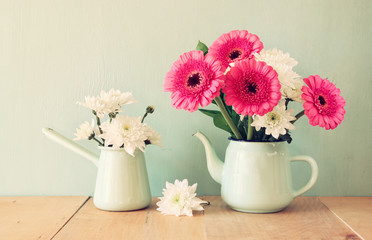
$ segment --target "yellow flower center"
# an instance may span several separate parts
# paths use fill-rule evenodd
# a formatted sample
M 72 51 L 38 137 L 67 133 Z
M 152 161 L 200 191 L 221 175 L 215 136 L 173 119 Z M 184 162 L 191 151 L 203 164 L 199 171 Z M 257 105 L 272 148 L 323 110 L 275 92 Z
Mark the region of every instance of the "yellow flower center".
M 180 194 L 176 194 L 174 197 L 173 201 L 176 203 L 179 203 L 180 198 Z
M 281 116 L 278 114 L 274 112 L 269 112 L 271 113 L 268 113 L 266 118 L 267 120 L 268 126 L 269 124 L 272 128 L 273 127 L 279 124 L 280 120 L 281 120 Z

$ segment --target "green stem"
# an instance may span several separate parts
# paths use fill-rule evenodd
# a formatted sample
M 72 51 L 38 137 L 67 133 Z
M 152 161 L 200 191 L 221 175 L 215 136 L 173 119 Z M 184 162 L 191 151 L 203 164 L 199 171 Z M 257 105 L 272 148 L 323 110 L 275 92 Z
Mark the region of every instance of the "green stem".
M 248 116 L 244 116 L 243 120 L 240 121 L 240 124 L 241 122 L 245 135 L 245 139 L 247 136 L 248 130 L 247 125 L 248 127 Z
M 143 123 L 145 118 L 147 117 L 148 113 L 147 111 L 142 118 L 141 123 Z
M 291 100 L 292 99 L 286 98 L 285 101 L 285 108 L 287 111 L 288 104 Z
M 97 139 L 94 137 L 92 139 L 97 142 L 99 142 L 97 143 L 101 146 L 103 146 L 103 143 L 102 143 Z
M 253 118 L 254 117 L 250 116 L 248 118 L 248 124 L 247 129 L 248 127 L 247 136 L 247 141 L 250 141 L 252 139 L 253 135 L 253 127 L 251 125 L 253 121 Z
M 237 128 L 233 122 L 224 105 L 222 101 L 221 97 L 217 97 L 216 96 L 215 101 L 221 112 L 224 118 L 232 131 L 236 138 L 237 139 L 242 139 L 242 137 L 240 133 Z
M 104 133 L 103 132 L 100 126 L 101 124 L 100 119 L 97 115 L 95 111 L 93 111 L 94 116 L 95 114 L 96 120 L 96 121 L 100 134 Z
M 302 111 L 298 113 L 295 117 L 296 119 L 290 122 L 292 123 L 292 124 L 296 122 L 298 119 L 304 115 L 304 111 L 306 110 L 302 110 Z
M 143 117 L 142 118 L 141 123 L 143 123 L 145 118 L 146 118 L 149 113 L 152 114 L 154 111 L 154 106 L 151 105 L 147 107 L 146 110 L 146 111 Z
M 100 134 L 103 134 L 103 132 L 100 126 L 101 126 L 100 118 L 99 118 L 94 110 L 93 111 L 94 116 L 95 114 L 96 120 L 96 121 Z M 103 143 L 98 142 L 103 146 L 105 142 L 105 141 L 106 140 L 102 139 Z

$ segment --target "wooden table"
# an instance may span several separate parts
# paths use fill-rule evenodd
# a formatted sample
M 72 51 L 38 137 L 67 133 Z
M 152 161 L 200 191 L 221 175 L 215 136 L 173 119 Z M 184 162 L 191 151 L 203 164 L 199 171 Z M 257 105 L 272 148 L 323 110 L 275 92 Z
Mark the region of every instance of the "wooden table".
M 233 211 L 223 202 L 219 196 L 207 196 L 202 198 L 212 203 L 202 212 L 195 212 L 194 217 L 186 217 L 165 216 L 156 210 L 156 197 L 150 207 L 142 210 L 127 212 L 107 212 L 96 209 L 91 198 L 82 196 L 83 197 L 0 197 L 0 240 L 19 240 L 47 239 L 60 240 L 119 240 L 126 239 L 130 240 L 145 239 L 156 240 L 177 239 L 211 239 L 215 240 L 244 239 L 372 239 L 372 197 L 300 197 L 296 199 L 283 211 L 271 214 L 250 214 Z

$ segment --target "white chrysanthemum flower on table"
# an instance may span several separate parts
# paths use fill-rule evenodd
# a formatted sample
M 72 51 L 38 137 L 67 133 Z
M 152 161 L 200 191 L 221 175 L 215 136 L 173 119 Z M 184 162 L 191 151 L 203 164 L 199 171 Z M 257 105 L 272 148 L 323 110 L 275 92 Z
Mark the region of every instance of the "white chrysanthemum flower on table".
M 290 55 L 275 48 L 271 50 L 263 50 L 259 53 L 255 53 L 255 58 L 259 61 L 264 61 L 268 65 L 272 67 L 278 74 L 278 78 L 280 83 L 282 87 L 281 91 L 284 98 L 283 89 L 291 88 L 292 89 L 296 89 L 295 85 L 296 79 L 298 79 L 301 77 L 295 72 L 291 69 L 299 63 L 294 59 L 290 57 Z
M 77 137 L 73 139 L 76 140 L 89 140 L 95 136 L 94 120 L 93 119 L 90 125 L 88 121 L 86 121 L 79 126 L 80 127 L 76 129 L 76 133 L 74 135 Z
M 195 192 L 197 187 L 197 183 L 191 186 L 188 185 L 188 180 L 184 179 L 183 181 L 175 180 L 174 184 L 166 182 L 166 189 L 163 189 L 163 197 L 159 197 L 160 201 L 156 203 L 158 207 L 157 210 L 160 211 L 165 215 L 172 215 L 179 216 L 184 215 L 189 216 L 193 216 L 193 210 L 200 211 L 204 210 L 201 204 L 207 204 L 208 202 L 202 200 L 196 197 L 196 193 Z
M 90 96 L 85 97 L 85 102 L 79 102 L 77 103 L 88 108 L 94 111 L 99 118 L 103 118 L 104 116 L 109 114 L 112 113 L 120 112 L 120 107 L 124 105 L 130 104 L 136 102 L 136 100 L 132 98 L 132 94 L 133 93 L 129 92 L 122 93 L 118 90 L 111 89 L 110 91 L 106 92 L 102 90 L 99 96 L 95 97 L 88 97 Z
M 291 130 L 295 130 L 295 126 L 290 122 L 296 119 L 293 115 L 295 109 L 286 110 L 285 103 L 283 99 L 272 111 L 268 113 L 263 116 L 255 115 L 253 122 L 251 126 L 255 127 L 258 132 L 261 128 L 265 128 L 265 135 L 271 135 L 278 140 L 280 134 L 286 134 L 286 129 Z
M 110 146 L 116 149 L 124 147 L 125 151 L 131 155 L 133 155 L 136 148 L 141 149 L 139 150 L 144 151 L 145 145 L 145 141 L 148 137 L 142 124 L 140 118 L 137 118 L 119 115 L 111 121 L 107 121 L 101 124 L 101 128 L 104 133 L 99 136 L 105 140 L 105 146 Z

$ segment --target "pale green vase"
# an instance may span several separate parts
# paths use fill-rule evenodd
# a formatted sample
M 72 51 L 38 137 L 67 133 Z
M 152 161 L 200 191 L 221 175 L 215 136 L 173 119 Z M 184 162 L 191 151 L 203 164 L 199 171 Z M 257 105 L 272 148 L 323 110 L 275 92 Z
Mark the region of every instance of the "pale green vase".
M 98 167 L 94 196 L 93 200 L 96 207 L 103 210 L 114 211 L 127 211 L 139 209 L 147 207 L 151 202 L 151 196 L 147 172 L 145 160 L 143 152 L 137 149 L 132 156 L 123 149 L 116 150 L 109 147 L 100 147 L 101 151 Z
M 316 162 L 310 156 L 302 156 L 290 157 L 286 142 L 253 142 L 230 140 L 229 144 L 226 150 L 225 162 L 220 161 L 212 147 L 207 137 L 198 131 L 194 136 L 198 137 L 203 143 L 206 151 L 208 169 L 213 179 L 221 184 L 221 194 L 222 198 L 232 209 L 243 212 L 260 213 L 276 212 L 281 210 L 290 204 L 295 197 L 299 196 L 307 191 L 315 184 L 318 174 L 318 168 Z M 312 174 L 307 184 L 299 190 L 293 190 L 290 163 L 293 161 L 305 161 L 311 166 Z
M 135 210 L 147 207 L 151 202 L 151 196 L 147 172 L 144 153 L 138 149 L 134 152 L 134 156 L 130 155 L 123 149 L 113 149 L 109 147 L 99 147 L 101 152 L 99 157 L 95 154 L 82 147 L 50 128 L 43 128 L 42 131 L 47 137 L 76 153 L 91 161 L 98 168 L 94 195 L 93 200 L 95 206 L 100 209 L 108 211 L 128 211 Z

